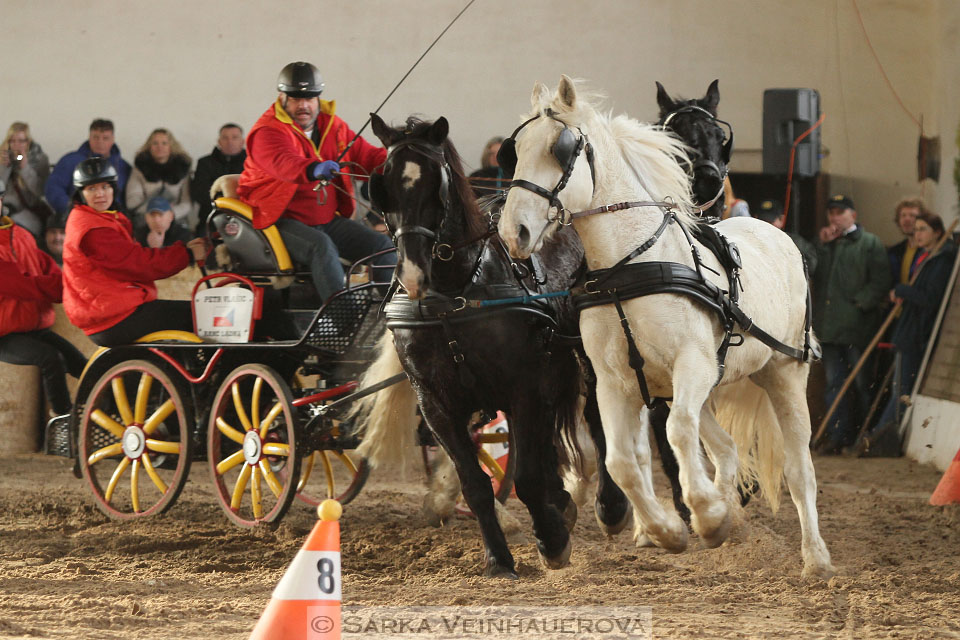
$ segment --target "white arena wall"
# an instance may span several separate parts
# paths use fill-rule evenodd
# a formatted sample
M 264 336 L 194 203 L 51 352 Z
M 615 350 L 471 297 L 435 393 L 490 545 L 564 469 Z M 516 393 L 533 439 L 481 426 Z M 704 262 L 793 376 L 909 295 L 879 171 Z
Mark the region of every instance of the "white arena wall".
M 853 0 L 477 0 L 386 104 L 381 115 L 396 122 L 411 113 L 449 117 L 453 138 L 468 163 L 476 167 L 483 143 L 492 135 L 509 133 L 527 108 L 530 89 L 537 79 L 554 86 L 561 73 L 583 78 L 609 95 L 611 108 L 648 120 L 656 115 L 654 80 L 661 80 L 670 92 L 699 97 L 713 78 L 720 78 L 722 116 L 734 125 L 737 145 L 734 171 L 761 171 L 762 95 L 764 88 L 811 87 L 822 93 L 824 168 L 832 174 L 834 188 L 852 194 L 867 225 L 889 242 L 896 238 L 890 207 L 901 195 L 923 192 L 946 217 L 955 216 L 957 197 L 950 175 L 957 150 L 953 140 L 960 117 L 960 89 L 956 80 L 960 62 L 960 2 L 949 0 L 857 0 L 873 44 L 892 83 L 912 115 L 922 114 L 926 134 L 942 136 L 942 184 L 916 182 L 917 127 L 900 107 L 882 77 L 862 33 Z M 328 87 L 324 97 L 338 100 L 338 112 L 356 129 L 467 0 L 354 0 L 350 2 L 228 0 L 89 0 L 82 2 L 0 0 L 4 29 L 0 87 L 0 128 L 15 120 L 27 120 L 52 161 L 81 142 L 93 117 L 113 118 L 120 147 L 130 160 L 153 127 L 168 126 L 195 158 L 210 152 L 220 123 L 234 120 L 247 128 L 271 102 L 276 74 L 286 62 L 303 58 L 320 66 Z

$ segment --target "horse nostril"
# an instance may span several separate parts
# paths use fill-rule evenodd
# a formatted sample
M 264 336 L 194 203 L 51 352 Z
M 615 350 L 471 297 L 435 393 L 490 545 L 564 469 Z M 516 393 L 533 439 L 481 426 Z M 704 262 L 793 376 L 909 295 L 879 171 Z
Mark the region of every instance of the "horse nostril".
M 521 224 L 518 227 L 517 237 L 518 239 L 518 246 L 525 247 L 528 243 L 530 239 L 530 233 L 528 229 L 525 225 Z

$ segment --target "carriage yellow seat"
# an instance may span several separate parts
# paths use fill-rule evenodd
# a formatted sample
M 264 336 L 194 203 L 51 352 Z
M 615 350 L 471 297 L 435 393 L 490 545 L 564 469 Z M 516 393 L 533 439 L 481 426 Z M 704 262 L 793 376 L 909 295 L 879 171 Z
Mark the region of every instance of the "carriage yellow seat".
M 256 229 L 252 222 L 253 213 L 251 206 L 236 198 L 221 197 L 214 200 L 215 208 L 208 221 L 208 227 L 215 229 L 226 248 L 228 259 L 223 261 L 223 256 L 218 255 L 218 261 L 225 262 L 230 271 L 245 274 L 272 277 L 274 286 L 280 288 L 289 285 L 295 274 L 294 264 L 276 226 L 272 225 L 263 229 Z

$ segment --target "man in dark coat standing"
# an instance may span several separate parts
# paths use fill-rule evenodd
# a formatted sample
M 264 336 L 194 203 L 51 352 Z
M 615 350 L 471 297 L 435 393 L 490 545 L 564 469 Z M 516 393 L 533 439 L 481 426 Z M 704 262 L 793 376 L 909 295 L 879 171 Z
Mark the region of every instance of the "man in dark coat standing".
M 243 129 L 237 124 L 227 123 L 220 128 L 217 144 L 212 153 L 199 159 L 193 179 L 190 184 L 191 198 L 198 206 L 198 220 L 197 235 L 205 235 L 206 220 L 212 208 L 210 189 L 216 179 L 224 175 L 242 173 L 246 154 L 244 144 Z

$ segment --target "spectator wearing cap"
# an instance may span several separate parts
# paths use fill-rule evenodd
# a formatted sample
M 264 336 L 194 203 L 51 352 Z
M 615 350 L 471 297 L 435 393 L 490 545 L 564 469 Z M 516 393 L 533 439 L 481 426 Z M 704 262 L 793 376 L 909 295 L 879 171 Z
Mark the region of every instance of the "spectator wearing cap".
M 785 221 L 783 206 L 778 200 L 764 200 L 760 204 L 753 217 L 760 219 L 782 230 L 784 229 Z M 806 266 L 808 277 L 812 279 L 817 268 L 817 256 L 816 247 L 810 242 L 795 232 L 786 232 L 800 251 Z
M 826 377 L 825 402 L 829 407 L 881 323 L 885 300 L 892 283 L 886 251 L 877 236 L 866 231 L 857 223 L 857 213 L 853 201 L 845 195 L 834 195 L 827 203 L 828 225 L 820 229 L 817 250 L 818 265 L 813 285 L 814 301 L 814 328 L 822 346 L 824 368 Z M 857 375 L 851 392 L 845 395 L 827 428 L 826 437 L 818 451 L 825 454 L 835 453 L 842 447 L 851 443 L 863 420 L 870 402 L 871 375 L 865 366 Z
M 143 223 L 138 226 L 135 236 L 138 243 L 144 247 L 157 249 L 171 246 L 178 242 L 187 243 L 194 237 L 185 225 L 176 219 L 169 201 L 161 197 L 154 197 L 149 200 L 146 207 Z
M 117 204 L 122 210 L 124 189 L 130 176 L 131 166 L 121 157 L 121 153 L 114 141 L 114 125 L 112 121 L 104 119 L 96 119 L 90 124 L 88 140 L 75 151 L 66 154 L 58 161 L 47 181 L 44 192 L 47 201 L 57 214 L 67 215 L 73 207 L 73 195 L 75 191 L 72 179 L 74 170 L 79 163 L 89 158 L 96 156 L 107 158 L 117 173 Z
M 238 124 L 226 123 L 220 129 L 217 144 L 210 155 L 199 158 L 190 186 L 191 198 L 198 208 L 198 218 L 197 235 L 204 235 L 206 219 L 212 208 L 210 190 L 214 182 L 223 175 L 240 174 L 243 170 L 246 153 L 244 146 L 243 130 Z
M 41 249 L 51 256 L 58 265 L 62 266 L 62 257 L 65 238 L 66 220 L 68 216 L 56 214 L 48 218 L 41 245 Z

